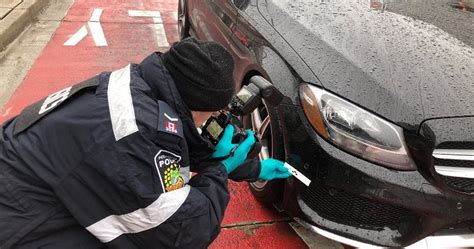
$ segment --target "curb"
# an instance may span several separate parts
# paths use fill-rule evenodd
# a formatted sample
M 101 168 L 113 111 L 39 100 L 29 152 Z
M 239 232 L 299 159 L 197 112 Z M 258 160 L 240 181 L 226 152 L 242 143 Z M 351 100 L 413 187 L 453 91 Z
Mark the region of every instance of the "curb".
M 6 49 L 7 46 L 12 42 L 32 23 L 37 19 L 37 16 L 41 10 L 51 2 L 51 0 L 23 0 L 20 4 L 10 11 L 0 22 L 0 52 Z

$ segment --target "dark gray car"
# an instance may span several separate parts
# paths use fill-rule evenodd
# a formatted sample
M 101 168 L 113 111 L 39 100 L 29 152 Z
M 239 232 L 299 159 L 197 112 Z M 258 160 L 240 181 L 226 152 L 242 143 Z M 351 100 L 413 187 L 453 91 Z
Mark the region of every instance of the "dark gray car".
M 283 104 L 277 108 L 262 106 L 244 121 L 256 131 L 263 144 L 261 159 L 270 156 L 285 160 L 312 181 L 309 187 L 294 178 L 282 181 L 252 183 L 251 188 L 257 199 L 268 202 L 279 202 L 290 215 L 316 232 L 347 244 L 363 247 L 369 244 L 393 247 L 406 246 L 426 238 L 425 242 L 448 246 L 474 246 L 474 123 L 474 1 L 391 1 L 233 0 L 182 1 L 178 12 L 180 37 L 191 35 L 204 40 L 215 40 L 226 46 L 233 55 L 236 62 L 234 78 L 240 85 L 245 84 L 252 75 L 261 75 L 271 81 L 285 96 Z

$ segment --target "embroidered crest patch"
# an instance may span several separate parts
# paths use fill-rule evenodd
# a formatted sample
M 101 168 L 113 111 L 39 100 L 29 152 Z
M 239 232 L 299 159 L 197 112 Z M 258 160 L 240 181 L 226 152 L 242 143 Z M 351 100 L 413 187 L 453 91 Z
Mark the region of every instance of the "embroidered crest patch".
M 168 151 L 164 150 L 160 150 L 155 157 L 155 164 L 162 188 L 163 192 L 167 192 L 175 190 L 180 188 L 184 186 L 184 180 L 180 173 L 180 166 L 179 162 L 182 158 L 180 156 Z
M 184 181 L 180 174 L 179 165 L 175 163 L 165 170 L 165 178 L 164 182 L 165 188 L 167 192 L 178 189 L 182 187 Z

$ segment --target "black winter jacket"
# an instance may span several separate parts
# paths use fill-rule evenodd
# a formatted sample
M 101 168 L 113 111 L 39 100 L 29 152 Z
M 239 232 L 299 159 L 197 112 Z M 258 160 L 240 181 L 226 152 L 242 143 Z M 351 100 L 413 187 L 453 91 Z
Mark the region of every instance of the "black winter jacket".
M 213 146 L 199 135 L 192 120 L 190 112 L 183 103 L 169 74 L 163 65 L 159 53 L 154 53 L 138 65 L 133 64 L 116 71 L 103 73 L 87 81 L 52 94 L 43 100 L 27 108 L 18 116 L 0 126 L 0 248 L 205 248 L 217 237 L 229 196 L 227 185 L 227 173 L 221 164 L 207 159 L 213 151 Z M 250 162 L 235 175 L 235 179 L 255 180 L 260 171 L 258 163 Z M 199 172 L 190 178 L 190 171 Z

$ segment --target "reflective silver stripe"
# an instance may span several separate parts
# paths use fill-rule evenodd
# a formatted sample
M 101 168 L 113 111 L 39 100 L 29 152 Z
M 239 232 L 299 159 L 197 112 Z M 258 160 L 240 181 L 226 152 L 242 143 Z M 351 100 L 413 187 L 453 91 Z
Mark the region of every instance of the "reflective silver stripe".
M 179 209 L 186 199 L 190 191 L 191 187 L 187 185 L 182 188 L 169 192 L 161 194 L 158 199 L 148 206 L 144 208 L 136 210 L 130 213 L 121 215 L 111 215 L 85 228 L 102 242 L 106 243 L 111 241 L 123 234 L 132 233 L 138 233 L 158 226 L 164 222 L 170 217 Z
M 459 167 L 441 166 L 435 166 L 435 169 L 437 173 L 441 175 L 455 177 L 466 178 L 470 178 L 474 179 L 474 168 Z
M 440 159 L 455 160 L 463 160 L 474 161 L 474 150 L 470 150 L 452 149 L 435 149 L 433 153 L 433 157 Z
M 120 140 L 120 139 L 138 131 L 138 127 L 136 121 L 130 87 L 130 65 L 129 65 L 119 70 L 112 72 L 110 76 L 107 92 L 109 108 L 113 130 L 116 141 Z

